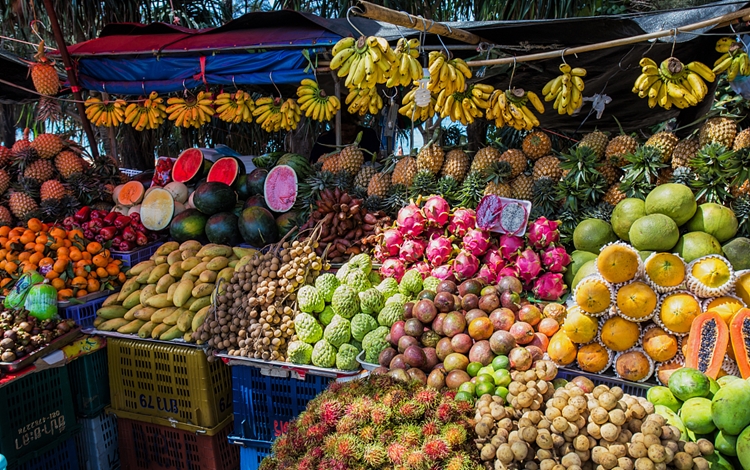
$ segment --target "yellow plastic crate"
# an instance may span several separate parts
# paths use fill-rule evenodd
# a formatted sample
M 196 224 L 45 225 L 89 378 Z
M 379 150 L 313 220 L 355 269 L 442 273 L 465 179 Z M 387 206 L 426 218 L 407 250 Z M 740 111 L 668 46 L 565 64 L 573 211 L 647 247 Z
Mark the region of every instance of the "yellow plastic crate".
M 231 369 L 221 361 L 208 362 L 206 354 L 201 350 L 189 347 L 146 342 L 137 340 L 109 339 L 107 345 L 112 409 L 166 420 L 162 424 L 181 423 L 208 428 L 216 427 L 232 414 L 232 400 Z

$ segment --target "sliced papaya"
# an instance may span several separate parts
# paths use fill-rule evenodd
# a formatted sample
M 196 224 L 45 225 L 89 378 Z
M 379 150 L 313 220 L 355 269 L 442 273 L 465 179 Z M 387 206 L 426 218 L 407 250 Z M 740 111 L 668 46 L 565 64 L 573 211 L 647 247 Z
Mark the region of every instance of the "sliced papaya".
M 729 329 L 720 314 L 714 311 L 709 311 L 699 315 L 693 320 L 688 341 L 687 354 L 685 358 L 685 367 L 697 369 L 710 378 L 716 379 L 721 369 L 729 342 Z
M 118 194 L 118 203 L 125 206 L 132 206 L 140 203 L 144 197 L 145 189 L 142 183 L 137 181 L 129 181 L 123 185 Z
M 750 309 L 746 308 L 742 308 L 734 317 L 731 324 L 730 329 L 732 347 L 735 355 L 735 359 L 741 375 L 744 380 L 750 377 Z

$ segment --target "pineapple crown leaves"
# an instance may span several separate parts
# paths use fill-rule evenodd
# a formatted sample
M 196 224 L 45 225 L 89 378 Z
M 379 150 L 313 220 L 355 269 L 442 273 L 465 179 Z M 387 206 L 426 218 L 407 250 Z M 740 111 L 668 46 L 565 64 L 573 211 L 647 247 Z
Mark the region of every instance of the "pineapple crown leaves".
M 738 236 L 750 237 L 750 196 L 746 195 L 740 195 L 732 204 L 732 208 L 738 220 Z
M 488 169 L 481 175 L 485 178 L 485 184 L 489 182 L 498 183 L 503 183 L 507 181 L 510 177 L 512 170 L 510 163 L 506 161 L 497 161 L 492 163 Z
M 736 152 L 729 149 L 718 143 L 711 143 L 700 149 L 691 163 L 695 169 L 697 178 L 691 186 L 696 193 L 696 200 L 703 199 L 708 202 L 721 203 L 731 200 L 731 195 L 727 187 L 730 183 L 727 175 L 732 171 L 731 162 Z M 735 167 L 734 172 L 739 171 Z
M 602 175 L 594 171 L 589 179 L 585 184 L 578 184 L 574 179 L 568 178 L 561 180 L 557 186 L 557 195 L 559 199 L 563 201 L 565 207 L 575 211 L 584 206 L 597 204 L 602 198 L 606 192 L 608 186 L 606 181 Z
M 625 174 L 624 182 L 630 182 L 645 181 L 654 185 L 658 178 L 659 170 L 668 166 L 663 160 L 661 152 L 658 148 L 650 146 L 642 146 L 634 153 L 623 156 L 629 163 L 623 167 Z
M 677 167 L 672 174 L 671 183 L 682 184 L 686 186 L 690 186 L 695 182 L 696 176 L 694 172 L 691 168 L 687 167 Z
M 461 189 L 462 196 L 461 203 L 462 207 L 475 208 L 484 195 L 484 190 L 487 184 L 487 178 L 484 174 L 476 171 L 470 173 L 464 180 Z
M 436 193 L 437 185 L 437 181 L 435 175 L 429 170 L 420 170 L 415 176 L 410 188 L 410 197 L 415 198 L 421 195 L 430 195 Z
M 565 179 L 572 180 L 576 186 L 584 186 L 592 183 L 602 174 L 596 169 L 602 165 L 598 161 L 598 157 L 592 148 L 588 146 L 578 146 L 572 149 L 568 153 L 562 153 L 560 156 L 560 168 L 569 172 Z
M 733 153 L 735 154 L 727 160 L 727 169 L 726 174 L 735 176 L 731 182 L 732 185 L 737 186 L 742 185 L 745 181 L 750 180 L 750 148 L 743 148 Z

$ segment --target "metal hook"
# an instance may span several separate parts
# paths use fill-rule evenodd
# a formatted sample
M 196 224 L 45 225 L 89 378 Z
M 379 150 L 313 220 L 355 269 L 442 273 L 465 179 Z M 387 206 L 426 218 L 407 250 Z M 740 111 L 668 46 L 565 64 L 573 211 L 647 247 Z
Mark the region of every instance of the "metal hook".
M 651 50 L 654 46 L 656 42 L 656 40 L 654 39 L 649 41 L 652 43 L 651 44 L 649 48 L 643 53 L 641 58 L 644 58 Z
M 634 50 L 635 46 L 633 46 L 620 60 L 618 63 L 618 67 L 620 70 L 621 71 L 626 71 L 632 68 L 632 64 L 629 64 L 628 68 L 623 69 L 622 66 L 622 61 Z
M 671 58 L 674 54 L 674 52 L 676 44 L 676 37 L 678 33 L 678 28 L 674 28 L 673 31 L 673 42 L 671 51 L 670 56 Z
M 236 89 L 238 88 L 235 81 L 235 77 L 236 76 L 232 75 L 232 81 L 233 85 L 235 88 Z
M 183 79 L 182 85 L 184 90 L 184 92 L 183 93 L 186 98 L 189 92 L 187 88 L 186 87 L 185 82 L 186 84 L 186 79 Z
M 512 82 L 516 68 L 517 64 L 517 60 L 516 56 L 513 56 L 513 66 L 511 76 L 509 82 L 508 90 L 512 90 Z
M 388 95 L 386 91 L 388 90 L 384 89 L 383 88 L 382 92 L 384 96 L 390 100 L 392 100 L 397 96 L 398 92 L 396 88 L 394 87 L 393 95 L 391 96 Z
M 145 88 L 145 84 L 143 80 L 142 83 L 142 91 L 144 96 L 146 96 Z
M 38 19 L 35 19 L 30 22 L 30 28 L 33 34 L 35 35 L 43 42 L 44 40 L 37 29 L 37 23 L 41 23 L 43 28 L 46 30 L 46 26 L 42 21 Z
M 347 10 L 346 18 L 348 22 L 353 29 L 358 32 L 360 36 L 366 36 L 355 26 L 350 18 L 350 13 L 355 9 L 354 5 Z
M 568 65 L 565 59 L 565 52 L 570 48 L 566 48 L 561 51 L 561 59 L 563 63 L 563 64 Z
M 395 25 L 397 30 L 397 31 L 401 37 L 401 38 L 406 39 L 401 31 L 400 27 L 399 25 Z
M 269 72 L 269 78 L 271 82 L 271 83 L 275 88 L 279 95 L 279 99 L 283 99 L 282 95 L 279 89 L 273 80 L 272 75 L 273 71 Z

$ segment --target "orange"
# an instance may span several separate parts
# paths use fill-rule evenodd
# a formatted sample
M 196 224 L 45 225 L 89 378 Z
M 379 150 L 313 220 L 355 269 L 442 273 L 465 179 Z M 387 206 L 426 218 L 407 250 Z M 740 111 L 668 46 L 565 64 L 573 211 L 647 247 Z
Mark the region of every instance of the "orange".
M 18 256 L 18 260 L 21 261 L 26 261 L 30 258 L 31 254 L 30 252 L 25 252 L 27 251 L 20 253 Z
M 44 254 L 40 252 L 33 252 L 29 258 L 29 262 L 33 263 L 38 265 L 40 261 L 44 258 Z
M 82 259 L 89 261 L 92 259 L 92 254 L 87 251 L 82 251 L 81 253 Z
M 83 276 L 78 276 L 74 277 L 70 285 L 75 288 L 84 289 L 87 287 L 87 279 Z
M 18 266 L 16 263 L 10 262 L 5 264 L 5 269 L 7 273 L 11 274 L 15 273 L 18 268 Z
M 110 262 L 106 267 L 106 270 L 107 274 L 113 276 L 118 275 L 120 271 L 119 266 L 115 263 Z
M 102 246 L 100 243 L 96 242 L 91 242 L 87 245 L 86 249 L 91 255 L 97 254 L 102 250 Z
M 53 269 L 50 269 L 45 276 L 46 279 L 59 279 L 60 273 L 59 273 Z
M 76 248 L 71 246 L 70 257 L 71 260 L 76 262 L 81 260 L 82 258 L 82 253 Z
M 56 238 L 60 237 L 61 238 L 65 238 L 67 234 L 66 231 L 58 227 L 52 227 L 49 231 L 50 235 Z
M 44 253 L 46 246 L 47 245 L 43 244 L 36 243 L 33 250 L 39 253 Z
M 48 257 L 44 257 L 38 263 L 40 267 L 45 266 L 50 266 L 54 265 L 54 261 L 55 262 L 52 258 Z
M 64 259 L 58 259 L 58 260 L 54 262 L 53 269 L 55 272 L 59 273 L 63 273 L 66 269 L 68 265 L 68 261 Z
M 42 224 L 40 220 L 36 218 L 32 218 L 28 220 L 27 225 L 29 229 L 35 232 L 40 232 L 43 228 Z
M 28 244 L 35 241 L 36 237 L 36 233 L 29 231 L 25 231 L 20 237 L 20 241 L 24 244 Z
M 7 255 L 8 251 L 4 249 L 0 249 L 0 259 L 4 259 Z
M 31 252 L 35 250 L 36 243 L 33 241 L 32 241 L 25 244 L 24 249 L 26 251 Z
M 25 264 L 22 270 L 23 273 L 34 270 L 37 270 L 37 265 L 32 263 L 27 263 L 29 264 Z
M 83 232 L 79 229 L 72 229 L 74 230 L 70 230 L 67 234 L 67 238 L 72 241 L 74 241 L 78 239 L 83 239 Z
M 95 255 L 92 259 L 94 265 L 98 267 L 105 267 L 108 263 L 108 259 L 100 254 L 99 255 Z
M 109 275 L 106 269 L 102 267 L 100 267 L 96 269 L 95 273 L 97 277 L 101 278 L 105 278 Z M 94 273 L 93 271 L 92 274 Z
M 86 289 L 89 293 L 96 292 L 100 289 L 100 284 L 98 280 L 94 279 L 88 279 L 87 283 L 87 287 Z
M 63 239 L 59 237 L 55 237 L 53 242 L 49 244 L 49 245 L 52 250 L 56 250 L 61 247 L 64 246 L 64 241 Z
M 69 299 L 74 296 L 73 295 L 73 291 L 70 289 L 61 289 L 63 290 L 58 290 L 58 294 L 57 296 L 59 301 L 64 301 Z
M 0 280 L 0 287 L 4 287 L 14 280 L 11 278 L 3 278 L 1 282 Z M 7 293 L 6 294 L 7 296 Z
M 38 236 L 37 236 L 35 240 L 36 243 L 39 244 L 45 245 L 49 240 L 49 238 L 46 234 L 42 234 Z
M 64 289 L 65 287 L 65 283 L 62 279 L 58 278 L 55 278 L 51 280 L 51 285 L 57 289 L 58 291 Z M 55 271 L 50 271 L 53 272 Z
M 80 298 L 83 297 L 88 294 L 88 291 L 85 289 L 78 289 L 80 290 L 76 291 L 75 296 L 76 298 Z
M 67 247 L 60 247 L 58 248 L 57 249 L 57 256 L 58 258 L 63 257 L 68 257 L 70 253 L 70 249 Z
M 3 237 L 7 237 L 11 230 L 12 229 L 8 226 L 4 226 L 0 227 L 0 236 Z
M 118 280 L 120 283 L 124 283 L 127 279 L 127 278 L 124 272 L 120 272 L 118 275 Z

